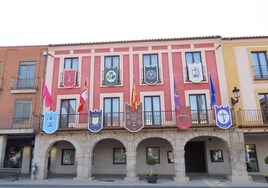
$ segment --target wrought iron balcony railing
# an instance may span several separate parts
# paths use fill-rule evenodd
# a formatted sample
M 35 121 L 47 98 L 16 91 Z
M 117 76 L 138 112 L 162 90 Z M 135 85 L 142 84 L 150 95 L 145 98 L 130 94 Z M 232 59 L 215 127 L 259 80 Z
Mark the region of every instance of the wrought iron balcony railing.
M 144 111 L 142 120 L 145 127 L 176 127 L 177 116 L 180 114 L 173 111 Z M 80 129 L 87 129 L 89 120 L 88 113 L 78 114 L 60 114 L 58 120 L 58 128 L 61 129 L 75 128 Z M 205 126 L 210 125 L 215 126 L 215 118 L 214 111 L 210 110 L 203 110 L 201 111 L 191 111 L 191 115 L 190 120 L 193 126 Z M 102 122 L 104 129 L 114 128 L 119 128 L 125 125 L 125 112 L 118 112 L 116 113 L 103 113 Z M 43 123 L 41 123 L 40 127 L 42 130 Z
M 253 126 L 268 125 L 268 109 L 264 110 L 241 110 L 240 108 L 240 110 L 236 112 L 237 116 L 237 125 L 243 126 L 247 126 L 249 125 Z
M 11 81 L 11 90 L 27 90 L 36 89 L 38 88 L 39 78 L 37 77 L 31 78 L 27 78 L 13 77 Z
M 39 116 L 35 115 L 31 115 L 28 117 L 14 117 L 6 115 L 0 115 L 0 129 L 39 129 Z
M 264 65 L 260 66 L 253 66 L 254 78 L 255 79 L 268 79 L 268 65 Z

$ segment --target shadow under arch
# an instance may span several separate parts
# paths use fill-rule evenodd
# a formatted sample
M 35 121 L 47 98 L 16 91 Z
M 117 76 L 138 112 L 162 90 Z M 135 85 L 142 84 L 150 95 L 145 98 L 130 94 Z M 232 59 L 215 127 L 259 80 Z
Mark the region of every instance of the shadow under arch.
M 188 137 L 187 141 L 184 146 L 184 150 L 185 168 L 186 173 L 206 173 L 210 175 L 215 174 L 219 174 L 226 175 L 231 173 L 230 147 L 229 143 L 227 138 L 223 138 L 218 135 L 207 135 L 206 134 L 199 136 L 195 137 L 193 136 L 192 138 Z
M 124 144 L 119 140 L 115 138 L 103 138 L 98 140 L 98 141 L 94 143 L 94 147 L 92 149 L 92 165 L 91 172 L 95 179 L 108 179 L 112 181 L 115 178 L 123 179 L 126 174 L 126 165 L 127 161 L 126 156 L 126 148 Z
M 45 171 L 44 177 L 45 179 L 52 175 L 53 176 L 57 176 L 57 174 L 63 175 L 67 176 L 71 178 L 75 177 L 77 174 L 77 168 L 79 160 L 76 159 L 79 158 L 83 156 L 79 143 L 77 141 L 70 137 L 66 136 L 66 139 L 65 137 L 57 138 L 52 138 L 47 141 L 47 146 L 48 147 L 44 148 L 45 152 L 45 163 L 44 167 L 45 167 L 44 171 Z
M 175 172 L 174 162 L 173 147 L 170 141 L 164 138 L 160 137 L 148 137 L 144 139 L 139 141 L 137 146 L 136 149 L 136 165 L 137 173 L 140 179 L 144 179 L 146 174 L 150 171 L 150 167 L 147 164 L 147 158 L 150 156 L 155 158 L 157 162 L 157 163 L 153 168 L 155 173 L 159 174 L 163 176 L 169 176 L 170 180 L 174 176 Z

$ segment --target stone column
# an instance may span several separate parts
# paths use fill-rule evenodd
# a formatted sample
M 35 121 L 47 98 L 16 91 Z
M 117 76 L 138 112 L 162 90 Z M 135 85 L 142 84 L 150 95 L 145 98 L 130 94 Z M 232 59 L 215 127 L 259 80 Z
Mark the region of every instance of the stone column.
M 173 178 L 175 182 L 187 182 L 189 181 L 189 177 L 186 176 L 185 169 L 185 160 L 184 155 L 185 151 L 184 150 L 184 146 L 178 146 L 178 145 L 174 147 L 174 160 L 175 170 L 175 174 L 174 178 Z
M 0 167 L 3 167 L 5 154 L 6 149 L 6 145 L 7 137 L 6 135 L 1 135 L 0 138 Z
M 32 174 L 31 172 L 31 179 L 34 180 L 44 180 L 47 176 L 47 170 L 48 156 L 46 156 L 46 152 L 44 149 L 45 144 L 43 138 L 44 140 L 43 136 L 39 135 L 36 135 L 35 142 L 34 153 L 34 157 L 32 162 L 32 166 L 35 165 L 37 166 L 37 169 L 36 174 Z M 43 145 L 41 144 L 42 142 L 43 144 Z
M 246 169 L 245 156 L 245 146 L 243 133 L 236 132 L 236 130 L 232 131 L 233 130 L 229 130 L 230 132 L 229 137 L 230 135 L 230 141 L 229 145 L 230 151 L 230 157 L 231 175 L 227 175 L 227 179 L 228 179 L 233 182 L 243 182 L 252 181 L 252 180 L 251 176 L 248 176 L 248 173 Z
M 76 157 L 77 161 L 77 177 L 74 178 L 74 180 L 87 180 L 91 181 L 92 180 L 91 173 L 92 160 L 91 156 L 88 156 L 84 157 Z
M 134 140 L 133 135 L 131 136 L 127 137 L 132 139 L 128 139 L 128 143 L 126 150 L 126 157 L 127 165 L 126 163 L 127 176 L 125 177 L 125 181 L 133 181 L 131 182 L 139 181 L 139 177 L 137 177 L 136 166 L 136 158 L 137 154 Z

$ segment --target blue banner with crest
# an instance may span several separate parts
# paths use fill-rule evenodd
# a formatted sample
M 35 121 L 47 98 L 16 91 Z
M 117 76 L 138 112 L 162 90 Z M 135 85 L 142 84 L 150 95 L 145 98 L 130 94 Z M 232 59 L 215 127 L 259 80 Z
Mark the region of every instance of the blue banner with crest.
M 221 128 L 223 129 L 227 129 L 231 127 L 232 125 L 232 116 L 230 110 L 230 106 L 215 106 L 216 125 Z
M 58 127 L 58 112 L 54 112 L 50 111 L 51 112 L 45 112 L 44 117 L 43 127 L 43 131 L 48 134 L 52 134 L 52 133 L 56 132 L 56 131 Z
M 93 110 L 89 110 L 89 122 L 88 129 L 92 132 L 98 132 L 103 128 L 102 119 L 102 110 L 98 110 L 100 111 L 96 110 L 92 111 Z

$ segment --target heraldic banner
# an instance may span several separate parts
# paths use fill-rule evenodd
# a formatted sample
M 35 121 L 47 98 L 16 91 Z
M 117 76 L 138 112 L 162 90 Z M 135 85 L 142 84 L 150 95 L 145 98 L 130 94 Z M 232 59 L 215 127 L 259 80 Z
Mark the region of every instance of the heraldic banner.
M 45 112 L 44 117 L 43 127 L 43 131 L 48 134 L 52 134 L 52 133 L 56 132 L 58 125 L 58 112 L 54 112 L 50 111 L 51 112 Z
M 198 83 L 202 81 L 203 80 L 203 76 L 202 65 L 200 61 L 199 63 L 187 64 L 188 70 L 189 80 L 193 82 L 194 83 Z
M 92 132 L 98 132 L 103 128 L 102 119 L 102 110 L 98 110 L 100 111 L 96 110 L 92 111 L 93 110 L 89 110 L 89 120 L 88 129 Z
M 227 129 L 232 126 L 232 116 L 230 110 L 230 106 L 215 106 L 216 125 L 221 128 L 223 129 Z
M 109 86 L 113 86 L 117 84 L 118 84 L 118 67 L 111 68 L 107 68 L 106 66 L 104 73 L 105 71 L 105 77 L 104 75 L 105 81 L 104 79 L 105 84 Z
M 150 85 L 156 84 L 158 81 L 158 70 L 157 72 L 158 67 L 156 65 L 154 66 L 144 66 L 145 71 L 144 76 L 144 82 Z
M 76 72 L 78 72 L 74 69 L 65 69 L 63 75 L 63 86 L 67 88 L 71 88 L 75 86 L 76 84 Z
M 190 109 L 187 105 L 187 107 L 181 107 L 179 111 L 178 112 L 179 114 L 177 118 L 176 117 L 177 121 L 176 123 L 178 128 L 182 130 L 184 130 L 188 129 L 191 125 L 191 116 Z
M 144 127 L 142 119 L 142 105 L 140 102 L 137 106 L 137 109 L 133 111 L 131 105 L 126 103 L 125 108 L 126 109 L 125 112 L 126 112 L 125 117 L 125 127 L 128 131 L 133 132 L 137 132 L 141 130 Z

